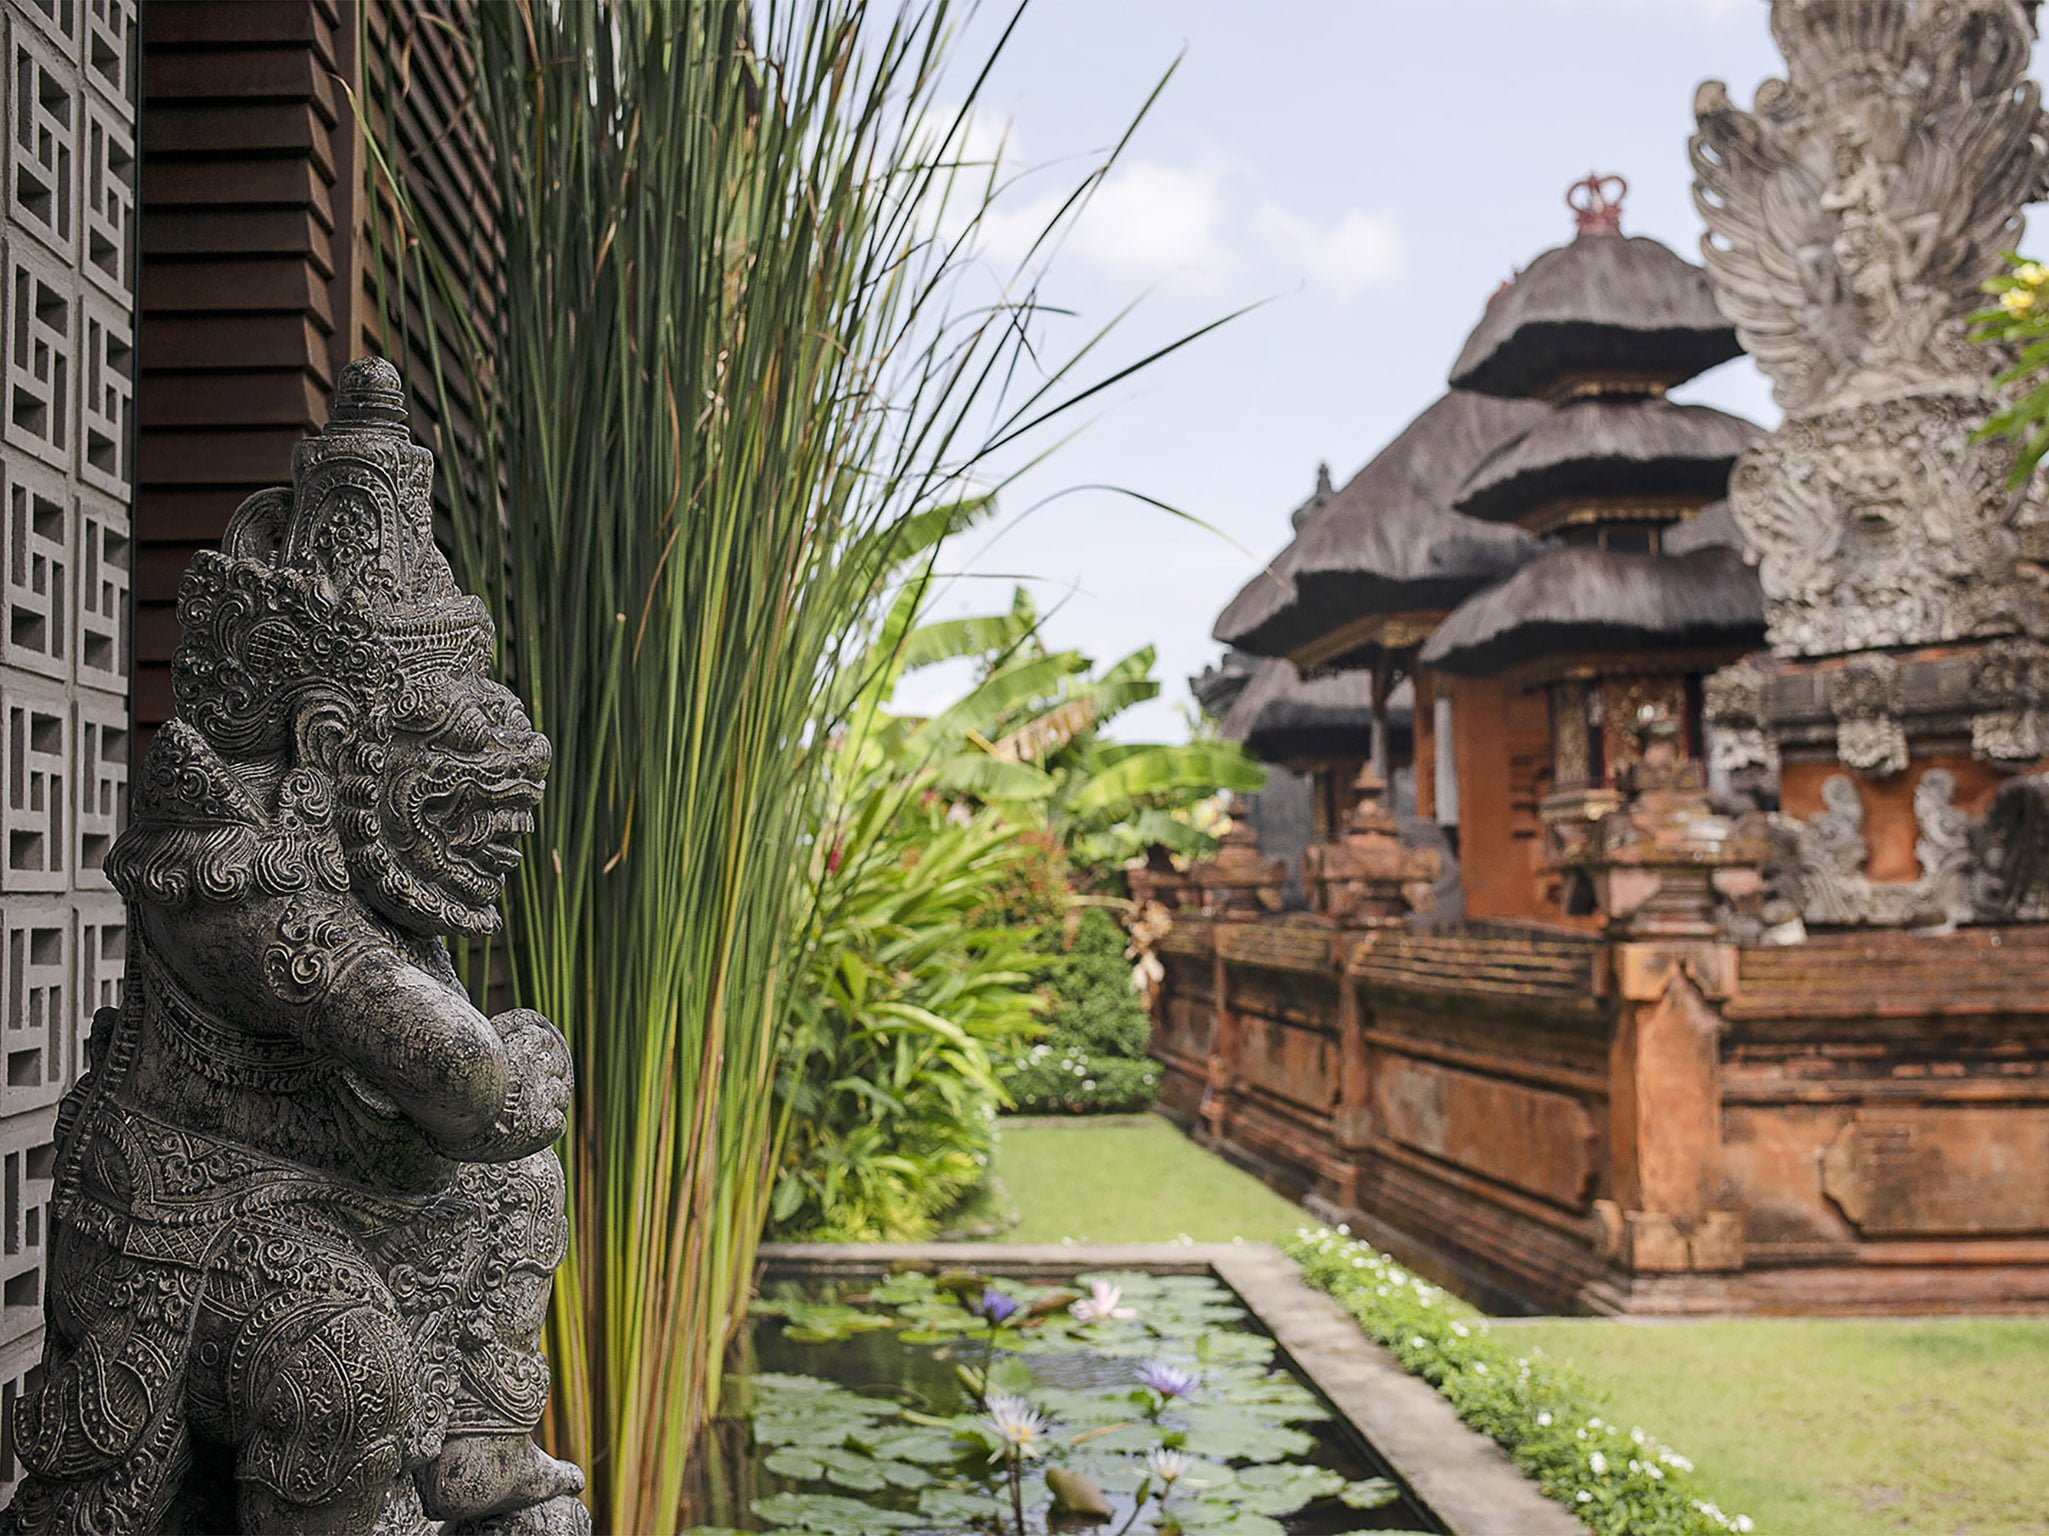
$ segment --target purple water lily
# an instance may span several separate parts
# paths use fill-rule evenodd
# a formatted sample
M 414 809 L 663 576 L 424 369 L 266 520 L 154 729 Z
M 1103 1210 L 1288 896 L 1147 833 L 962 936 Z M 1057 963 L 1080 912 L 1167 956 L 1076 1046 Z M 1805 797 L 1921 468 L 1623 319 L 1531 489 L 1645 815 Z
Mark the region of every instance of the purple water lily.
M 1199 1378 L 1195 1373 L 1169 1363 L 1154 1361 L 1147 1364 L 1138 1371 L 1138 1379 L 1142 1385 L 1166 1400 L 1181 1398 L 1192 1393 L 1199 1383 Z
M 986 1288 L 971 1311 L 994 1327 L 1000 1327 L 1021 1310 L 1021 1302 L 993 1288 Z

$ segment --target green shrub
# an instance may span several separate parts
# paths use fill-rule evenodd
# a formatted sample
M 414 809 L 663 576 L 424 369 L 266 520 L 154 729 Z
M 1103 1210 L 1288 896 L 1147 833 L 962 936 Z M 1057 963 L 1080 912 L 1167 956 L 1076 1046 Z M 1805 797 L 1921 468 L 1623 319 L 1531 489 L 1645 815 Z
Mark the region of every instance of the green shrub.
M 825 887 L 819 932 L 783 1050 L 776 1090 L 789 1124 L 771 1207 L 771 1234 L 797 1240 L 898 1241 L 922 1239 L 985 1175 L 1000 1090 L 995 1062 L 1015 1051 L 1035 1028 L 1039 999 L 1031 988 L 1033 932 L 993 915 L 993 899 L 1016 874 L 1023 850 L 1011 827 L 991 811 L 962 816 L 933 794 L 906 797 L 881 783 L 840 837 L 838 859 Z
M 1590 1392 L 1576 1377 L 1544 1360 L 1540 1349 L 1520 1352 L 1493 1336 L 1484 1317 L 1455 1297 L 1340 1229 L 1301 1229 L 1286 1251 L 1301 1265 L 1306 1281 L 1331 1295 L 1356 1319 L 1365 1333 L 1447 1398 L 1463 1422 L 1496 1440 L 1548 1496 L 1565 1505 L 1598 1536 L 1716 1536 L 1755 1529 L 1748 1516 L 1728 1515 L 1700 1495 L 1689 1478 L 1693 1463 L 1637 1428 L 1624 1429 L 1591 1412 Z
M 1105 910 L 1093 906 L 1082 912 L 1071 947 L 1045 967 L 1050 1033 L 1014 1059 L 1004 1075 L 1004 1087 L 1019 1109 L 1047 1113 L 1096 1113 L 1140 1110 L 1150 1106 L 1156 1095 L 1160 1069 L 1145 1055 L 1151 1024 L 1125 954 L 1125 934 Z

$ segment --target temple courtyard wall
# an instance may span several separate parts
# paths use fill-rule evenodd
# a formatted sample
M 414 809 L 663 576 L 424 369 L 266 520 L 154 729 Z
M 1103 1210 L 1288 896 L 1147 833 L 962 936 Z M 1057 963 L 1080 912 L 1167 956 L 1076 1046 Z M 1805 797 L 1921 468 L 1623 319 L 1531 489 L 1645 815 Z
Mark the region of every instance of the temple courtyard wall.
M 1184 912 L 1161 942 L 1153 1052 L 1164 1068 L 1163 1107 L 1195 1135 L 1435 1277 L 1499 1310 L 1655 1314 L 2013 1312 L 2049 1304 L 2049 995 L 2042 991 L 2049 941 L 2042 929 L 1974 928 L 1940 936 L 1825 935 L 1785 948 L 1705 942 L 1620 942 L 1596 935 L 1484 925 L 1436 934 L 1341 930 L 1299 913 L 1228 922 Z

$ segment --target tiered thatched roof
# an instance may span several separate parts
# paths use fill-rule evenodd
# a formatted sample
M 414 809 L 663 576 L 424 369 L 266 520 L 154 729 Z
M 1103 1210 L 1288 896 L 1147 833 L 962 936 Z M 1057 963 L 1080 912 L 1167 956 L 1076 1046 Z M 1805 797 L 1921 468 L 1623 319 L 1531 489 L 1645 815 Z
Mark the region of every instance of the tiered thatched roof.
M 1764 643 L 1763 596 L 1755 573 L 1734 549 L 1714 546 L 1683 555 L 1622 554 L 1581 547 L 1555 550 L 1527 564 L 1511 578 L 1467 601 L 1437 629 L 1420 657 L 1425 664 L 1453 674 L 1488 675 L 1538 656 L 1680 647 L 1747 651 Z
M 1499 400 L 1454 389 L 1431 405 L 1302 524 L 1295 540 L 1244 587 L 1218 619 L 1213 634 L 1226 644 L 1264 655 L 1285 655 L 1337 627 L 1378 612 L 1440 611 L 1529 558 L 1536 546 L 1518 530 L 1485 524 L 1449 511 L 1450 497 L 1475 465 L 1500 444 L 1550 413 L 1541 402 Z
M 1585 230 L 1572 242 L 1541 255 L 1494 296 L 1450 372 L 1455 387 L 1520 398 L 1546 390 L 1560 380 L 1580 376 L 1625 377 L 1666 384 L 1679 382 L 1740 353 L 1734 330 L 1715 306 L 1705 272 L 1653 239 Z
M 1671 519 L 1723 495 L 1735 458 L 1760 436 L 1753 424 L 1710 407 L 1669 402 L 1663 389 L 1738 353 L 1734 332 L 1714 305 L 1705 272 L 1654 241 L 1620 235 L 1621 177 L 1595 175 L 1574 186 L 1567 199 L 1579 217 L 1580 235 L 1569 245 L 1547 253 L 1493 299 L 1452 372 L 1465 388 L 1543 396 L 1555 402 L 1538 422 L 1477 465 L 1453 500 L 1464 514 L 1562 534 L 1572 545 L 1527 563 L 1512 577 L 1469 598 L 1439 626 L 1421 653 L 1425 664 L 1455 673 L 1486 674 L 1553 656 L 1592 652 L 1747 649 L 1763 641 L 1762 597 L 1757 579 L 1734 547 L 1707 544 L 1713 528 L 1698 530 L 1693 553 L 1620 553 L 1599 548 L 1602 524 Z
M 1280 763 L 1335 757 L 1364 757 L 1370 751 L 1372 724 L 1370 673 L 1358 669 L 1321 674 L 1305 681 L 1291 662 L 1279 658 L 1262 661 L 1222 722 L 1221 733 L 1265 761 Z M 1391 693 L 1387 710 L 1391 733 L 1405 733 L 1411 728 L 1412 690 L 1404 683 Z
M 1603 522 L 1674 518 L 1723 494 L 1733 462 L 1759 435 L 1749 422 L 1706 406 L 1672 404 L 1662 390 L 1738 353 L 1734 332 L 1715 307 L 1704 272 L 1655 241 L 1619 234 L 1621 178 L 1591 176 L 1568 193 L 1581 229 L 1572 244 L 1546 253 L 1492 300 L 1452 371 L 1453 386 L 1338 491 L 1298 512 L 1296 539 L 1233 599 L 1213 628 L 1217 640 L 1258 655 L 1361 666 L 1389 647 L 1412 645 L 1444 613 L 1422 660 L 1455 671 L 1484 672 L 1551 652 L 1757 643 L 1763 636 L 1758 582 L 1731 547 L 1705 548 L 1715 528 L 1674 533 L 1683 556 L 1609 554 L 1591 546 L 1544 553 L 1531 533 L 1588 521 L 1591 541 Z
M 1762 435 L 1753 423 L 1708 406 L 1676 404 L 1658 396 L 1587 397 L 1558 406 L 1519 437 L 1501 447 L 1475 468 L 1454 497 L 1454 507 L 1469 515 L 1495 521 L 1522 521 L 1542 532 L 1541 523 L 1524 520 L 1560 502 L 1625 499 L 1702 503 L 1723 493 L 1735 458 Z
M 1250 682 L 1260 663 L 1260 659 L 1234 649 L 1226 652 L 1219 662 L 1206 666 L 1201 673 L 1188 679 L 1191 692 L 1204 712 L 1217 721 L 1224 719 Z

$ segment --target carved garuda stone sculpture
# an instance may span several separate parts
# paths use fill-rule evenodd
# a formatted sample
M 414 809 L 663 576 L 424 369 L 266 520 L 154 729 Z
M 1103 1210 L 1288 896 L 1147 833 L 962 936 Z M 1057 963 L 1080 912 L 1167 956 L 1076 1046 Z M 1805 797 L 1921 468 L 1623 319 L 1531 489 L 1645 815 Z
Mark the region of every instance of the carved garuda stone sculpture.
M 2041 631 L 2041 591 L 2020 563 L 2040 509 L 2008 485 L 2012 445 L 1972 438 L 1991 410 L 1995 359 L 1967 339 L 1967 317 L 1986 302 L 1977 289 L 2019 237 L 2021 207 L 2040 194 L 2049 157 L 2037 86 L 2026 76 L 2034 30 L 2020 0 L 1773 0 L 1770 22 L 1788 73 L 1761 86 L 1752 112 L 1735 107 L 1719 81 L 1700 87 L 1692 152 L 1705 262 L 1717 297 L 1787 413 L 1778 431 L 1739 461 L 1730 483 L 1731 508 L 1760 561 L 1772 647 L 1782 657 L 1814 657 Z
M 328 428 L 295 451 L 292 487 L 253 496 L 183 578 L 174 677 L 179 713 L 154 739 L 108 872 L 130 904 L 132 941 L 123 1006 L 94 1019 L 87 1072 L 60 1108 L 45 1360 L 40 1384 L 18 1407 L 15 1450 L 27 1470 L 0 1533 L 319 1533 L 323 1536 L 563 1536 L 589 1530 L 580 1472 L 533 1443 L 550 1381 L 537 1339 L 565 1239 L 561 1169 L 550 1147 L 564 1129 L 570 1057 L 556 1028 L 531 1010 L 482 1015 L 457 982 L 443 939 L 486 933 L 540 796 L 550 753 L 510 692 L 489 677 L 492 628 L 481 601 L 460 591 L 431 539 L 431 454 L 410 440 L 396 372 L 374 359 L 343 371 Z

